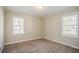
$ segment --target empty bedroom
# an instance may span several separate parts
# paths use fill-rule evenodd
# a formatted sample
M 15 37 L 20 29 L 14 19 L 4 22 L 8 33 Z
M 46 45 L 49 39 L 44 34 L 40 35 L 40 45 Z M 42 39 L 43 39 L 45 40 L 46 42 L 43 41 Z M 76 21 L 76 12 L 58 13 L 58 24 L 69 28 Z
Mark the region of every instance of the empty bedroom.
M 0 6 L 0 52 L 3 53 L 79 53 L 79 7 L 77 6 Z

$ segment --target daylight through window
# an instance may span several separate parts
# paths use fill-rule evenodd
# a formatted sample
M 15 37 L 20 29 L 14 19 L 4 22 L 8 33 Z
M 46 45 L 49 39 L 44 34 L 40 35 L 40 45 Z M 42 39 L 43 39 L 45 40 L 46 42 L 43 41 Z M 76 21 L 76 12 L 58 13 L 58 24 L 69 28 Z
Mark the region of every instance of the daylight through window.
M 13 34 L 23 34 L 24 32 L 24 19 L 23 18 L 13 17 Z
M 70 16 L 66 16 L 62 17 L 62 34 L 65 36 L 74 36 L 72 37 L 76 36 L 74 37 L 78 36 L 78 31 L 77 33 L 78 29 L 78 15 L 68 15 Z

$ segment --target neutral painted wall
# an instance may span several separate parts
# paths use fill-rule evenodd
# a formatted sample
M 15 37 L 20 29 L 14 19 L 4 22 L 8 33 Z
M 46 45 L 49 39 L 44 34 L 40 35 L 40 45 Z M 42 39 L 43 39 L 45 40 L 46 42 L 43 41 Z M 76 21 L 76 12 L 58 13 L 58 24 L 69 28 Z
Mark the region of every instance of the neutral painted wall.
M 61 29 L 60 31 L 61 25 L 61 16 L 66 15 L 72 14 L 77 12 L 79 15 L 79 9 L 77 8 L 75 9 L 73 9 L 69 11 L 67 11 L 63 13 L 49 16 L 45 19 L 44 26 L 45 24 L 44 33 L 44 38 L 48 39 L 52 41 L 58 42 L 69 46 L 74 47 L 79 49 L 79 38 L 67 37 L 61 35 Z M 79 19 L 78 18 L 78 20 L 79 20 Z M 79 36 L 79 35 L 78 34 L 78 36 Z
M 3 41 L 4 43 L 4 16 L 3 9 L 4 8 L 0 7 L 0 47 L 2 51 L 4 45 Z M 1 52 L 1 51 L 0 50 L 0 52 Z
M 43 30 L 42 27 L 43 29 L 42 25 L 43 23 L 41 18 L 39 17 L 32 16 L 30 15 L 17 13 L 15 12 L 5 11 L 5 44 L 8 44 L 22 41 L 26 41 L 34 39 L 38 39 L 42 37 L 42 32 Z M 20 34 L 17 35 L 13 35 L 12 32 L 12 17 L 14 16 L 20 17 L 24 18 L 24 34 L 20 35 Z

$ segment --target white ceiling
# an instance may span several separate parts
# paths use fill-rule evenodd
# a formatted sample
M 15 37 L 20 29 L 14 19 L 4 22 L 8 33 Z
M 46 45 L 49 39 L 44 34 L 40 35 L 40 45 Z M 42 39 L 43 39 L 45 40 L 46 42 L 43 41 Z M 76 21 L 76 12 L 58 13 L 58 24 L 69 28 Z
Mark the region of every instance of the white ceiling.
M 38 16 L 46 16 L 52 14 L 58 13 L 63 11 L 66 10 L 73 8 L 72 6 L 42 6 L 44 7 L 43 10 L 39 10 L 37 9 L 33 6 L 8 6 L 4 7 L 5 9 L 6 10 L 17 12 L 30 14 Z

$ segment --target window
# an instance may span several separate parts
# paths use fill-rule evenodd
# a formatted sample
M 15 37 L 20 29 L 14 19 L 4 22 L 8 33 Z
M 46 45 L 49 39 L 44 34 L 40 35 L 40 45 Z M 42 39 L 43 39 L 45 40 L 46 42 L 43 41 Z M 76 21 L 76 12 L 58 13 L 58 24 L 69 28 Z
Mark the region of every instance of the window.
M 78 20 L 78 15 L 68 15 L 70 16 L 66 16 L 62 17 L 62 35 L 67 36 L 71 36 L 75 37 L 78 36 L 78 22 L 77 24 Z
M 13 17 L 13 34 L 23 34 L 24 32 L 24 19 L 23 18 Z

